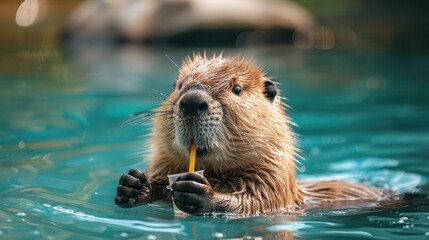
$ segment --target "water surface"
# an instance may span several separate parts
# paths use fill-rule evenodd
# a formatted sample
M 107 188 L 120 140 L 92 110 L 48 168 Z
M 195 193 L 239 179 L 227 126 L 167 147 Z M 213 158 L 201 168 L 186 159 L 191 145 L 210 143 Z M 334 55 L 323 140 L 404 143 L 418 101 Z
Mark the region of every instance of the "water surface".
M 249 50 L 244 54 L 265 65 L 268 75 L 278 82 L 287 103 L 292 107 L 288 111 L 295 123 L 294 129 L 299 135 L 299 143 L 303 157 L 298 166 L 298 178 L 338 178 L 365 182 L 375 186 L 393 188 L 402 193 L 416 190 L 420 186 L 421 199 L 417 202 L 393 209 L 377 210 L 359 207 L 346 209 L 316 210 L 305 216 L 254 217 L 237 219 L 196 217 L 174 218 L 171 206 L 164 204 L 154 204 L 131 209 L 119 209 L 113 203 L 119 176 L 132 168 L 145 168 L 144 156 L 150 124 L 121 128 L 121 124 L 131 113 L 154 108 L 161 102 L 160 95 L 152 89 L 168 94 L 178 70 L 165 54 L 178 63 L 195 49 L 149 49 L 134 46 L 114 47 L 86 46 L 63 49 L 34 49 L 3 52 L 0 61 L 0 239 L 93 239 L 97 238 L 182 239 L 216 239 L 229 238 L 266 239 L 294 237 L 298 239 L 395 239 L 399 238 L 416 239 L 429 238 L 429 209 L 426 196 L 429 192 L 429 188 L 425 185 L 429 176 L 429 100 L 427 96 L 429 55 L 368 52 L 295 50 L 290 48 Z M 237 51 L 225 49 L 225 55 L 232 54 Z M 208 52 L 219 52 L 218 48 Z

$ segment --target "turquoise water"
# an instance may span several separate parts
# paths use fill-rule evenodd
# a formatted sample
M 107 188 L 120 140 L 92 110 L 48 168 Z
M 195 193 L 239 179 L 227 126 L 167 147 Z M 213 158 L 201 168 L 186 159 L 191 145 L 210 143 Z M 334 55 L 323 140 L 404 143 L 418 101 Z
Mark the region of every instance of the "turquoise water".
M 307 51 L 288 49 L 266 49 L 247 51 L 246 55 L 265 65 L 269 75 L 281 84 L 282 93 L 287 99 L 304 158 L 298 166 L 300 178 L 338 178 L 363 181 L 376 186 L 393 188 L 402 193 L 420 189 L 420 199 L 398 208 L 384 209 L 358 208 L 313 210 L 306 216 L 253 217 L 236 219 L 195 217 L 175 218 L 171 206 L 159 203 L 131 209 L 119 209 L 113 202 L 119 176 L 133 167 L 145 169 L 144 154 L 150 125 L 120 127 L 131 113 L 154 108 L 161 102 L 159 94 L 152 89 L 168 94 L 178 70 L 165 54 L 178 63 L 195 49 L 148 49 L 131 46 L 112 48 L 99 46 L 85 47 L 80 46 L 61 51 L 53 49 L 2 52 L 0 63 L 0 239 L 7 239 L 194 239 L 217 239 L 228 238 L 261 239 L 285 238 L 306 239 L 429 239 L 429 189 L 426 184 L 429 177 L 429 80 L 428 55 L 383 53 L 379 52 Z M 225 54 L 234 54 L 234 50 L 225 50 Z

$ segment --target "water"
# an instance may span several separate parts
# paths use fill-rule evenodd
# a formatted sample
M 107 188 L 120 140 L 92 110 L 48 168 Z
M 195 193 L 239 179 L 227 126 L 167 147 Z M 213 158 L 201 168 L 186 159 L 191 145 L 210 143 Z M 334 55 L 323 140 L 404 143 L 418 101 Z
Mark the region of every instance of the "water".
M 402 193 L 412 191 L 421 186 L 421 199 L 399 208 L 379 210 L 360 207 L 344 209 L 312 210 L 308 215 L 240 218 L 210 218 L 198 217 L 174 218 L 171 206 L 159 203 L 131 209 L 121 209 L 112 204 L 119 176 L 133 167 L 145 169 L 144 156 L 149 125 L 121 128 L 121 123 L 131 113 L 154 108 L 161 102 L 159 94 L 152 90 L 168 93 L 172 86 L 177 70 L 165 53 L 178 63 L 195 49 L 150 49 L 128 46 L 115 48 L 93 46 L 89 47 L 72 47 L 65 50 L 49 49 L 34 49 L 3 52 L 0 61 L 0 239 L 126 239 L 130 238 L 149 239 L 212 239 L 233 238 L 256 239 L 290 238 L 303 239 L 398 239 L 429 239 L 429 210 L 427 196 L 429 189 L 426 185 L 429 177 L 429 108 L 428 55 L 369 52 L 327 51 L 305 51 L 290 49 L 250 50 L 245 54 L 266 65 L 269 75 L 281 84 L 282 93 L 291 107 L 289 113 L 294 120 L 304 158 L 298 166 L 300 178 L 338 178 L 363 181 L 376 186 L 393 188 Z M 225 55 L 235 51 L 226 49 Z

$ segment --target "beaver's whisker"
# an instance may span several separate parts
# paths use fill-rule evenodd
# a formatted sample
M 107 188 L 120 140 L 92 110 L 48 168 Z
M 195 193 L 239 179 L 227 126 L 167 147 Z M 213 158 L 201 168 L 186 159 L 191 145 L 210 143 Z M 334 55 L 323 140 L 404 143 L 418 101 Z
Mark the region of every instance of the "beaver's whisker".
M 136 126 L 142 125 L 147 123 L 155 116 L 147 116 L 147 117 L 136 119 L 128 120 L 124 121 L 121 125 L 121 127 Z
M 136 126 L 141 124 L 147 122 L 148 119 L 138 118 L 132 118 L 128 119 L 122 122 L 121 127 L 134 126 Z
M 176 105 L 174 102 L 168 99 L 153 95 L 155 97 L 160 100 L 165 101 L 170 104 L 172 105 Z
M 166 98 L 167 98 L 169 97 L 165 94 L 155 89 L 152 89 L 152 91 L 153 91 L 160 94 L 162 96 Z
M 130 117 L 139 116 L 144 114 L 148 114 L 149 116 L 149 114 L 164 113 L 173 113 L 173 111 L 165 110 L 164 111 L 158 110 L 145 110 L 145 111 L 134 113 L 130 115 Z
M 167 55 L 169 54 L 165 54 L 166 57 L 179 69 L 180 69 L 178 65 L 174 62 L 175 61 L 171 59 L 173 58 L 169 58 L 171 57 Z
M 130 115 L 130 118 L 126 119 L 121 125 L 121 127 L 124 127 L 134 125 L 139 125 L 143 123 L 145 123 L 150 120 L 154 117 L 159 116 L 171 115 L 173 112 L 174 111 L 169 111 L 151 110 L 145 110 L 147 111 L 138 112 Z
M 173 116 L 173 112 L 159 112 L 161 113 L 157 113 L 149 117 L 153 117 L 168 116 Z
M 166 101 L 172 104 L 172 105 L 176 105 L 174 102 L 167 98 L 170 98 L 165 94 L 157 90 L 153 89 L 151 90 L 159 94 L 163 97 L 165 98 L 162 98 L 156 97 L 164 101 Z

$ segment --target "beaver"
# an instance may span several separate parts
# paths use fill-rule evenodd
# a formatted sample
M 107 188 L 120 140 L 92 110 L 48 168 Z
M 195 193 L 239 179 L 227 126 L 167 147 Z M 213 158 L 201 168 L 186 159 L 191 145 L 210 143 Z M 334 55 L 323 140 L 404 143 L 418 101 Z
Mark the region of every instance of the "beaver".
M 358 200 L 378 201 L 386 196 L 385 191 L 359 183 L 334 180 L 312 181 L 297 181 L 295 174 L 296 161 L 299 157 L 298 150 L 295 144 L 295 135 L 290 128 L 291 120 L 285 113 L 286 105 L 282 100 L 276 83 L 269 79 L 254 63 L 239 56 L 233 57 L 216 56 L 208 57 L 204 54 L 196 54 L 184 60 L 171 93 L 154 114 L 147 168 L 145 172 L 134 168 L 120 177 L 115 203 L 121 207 L 132 207 L 163 199 L 171 199 L 172 194 L 175 205 L 184 212 L 191 214 L 201 214 L 217 212 L 247 215 L 269 214 L 287 212 L 313 203 Z M 196 169 L 204 169 L 204 176 L 192 172 L 179 177 L 171 187 L 173 192 L 167 191 L 168 175 L 187 171 L 190 145 L 194 142 L 197 146 L 197 158 Z

